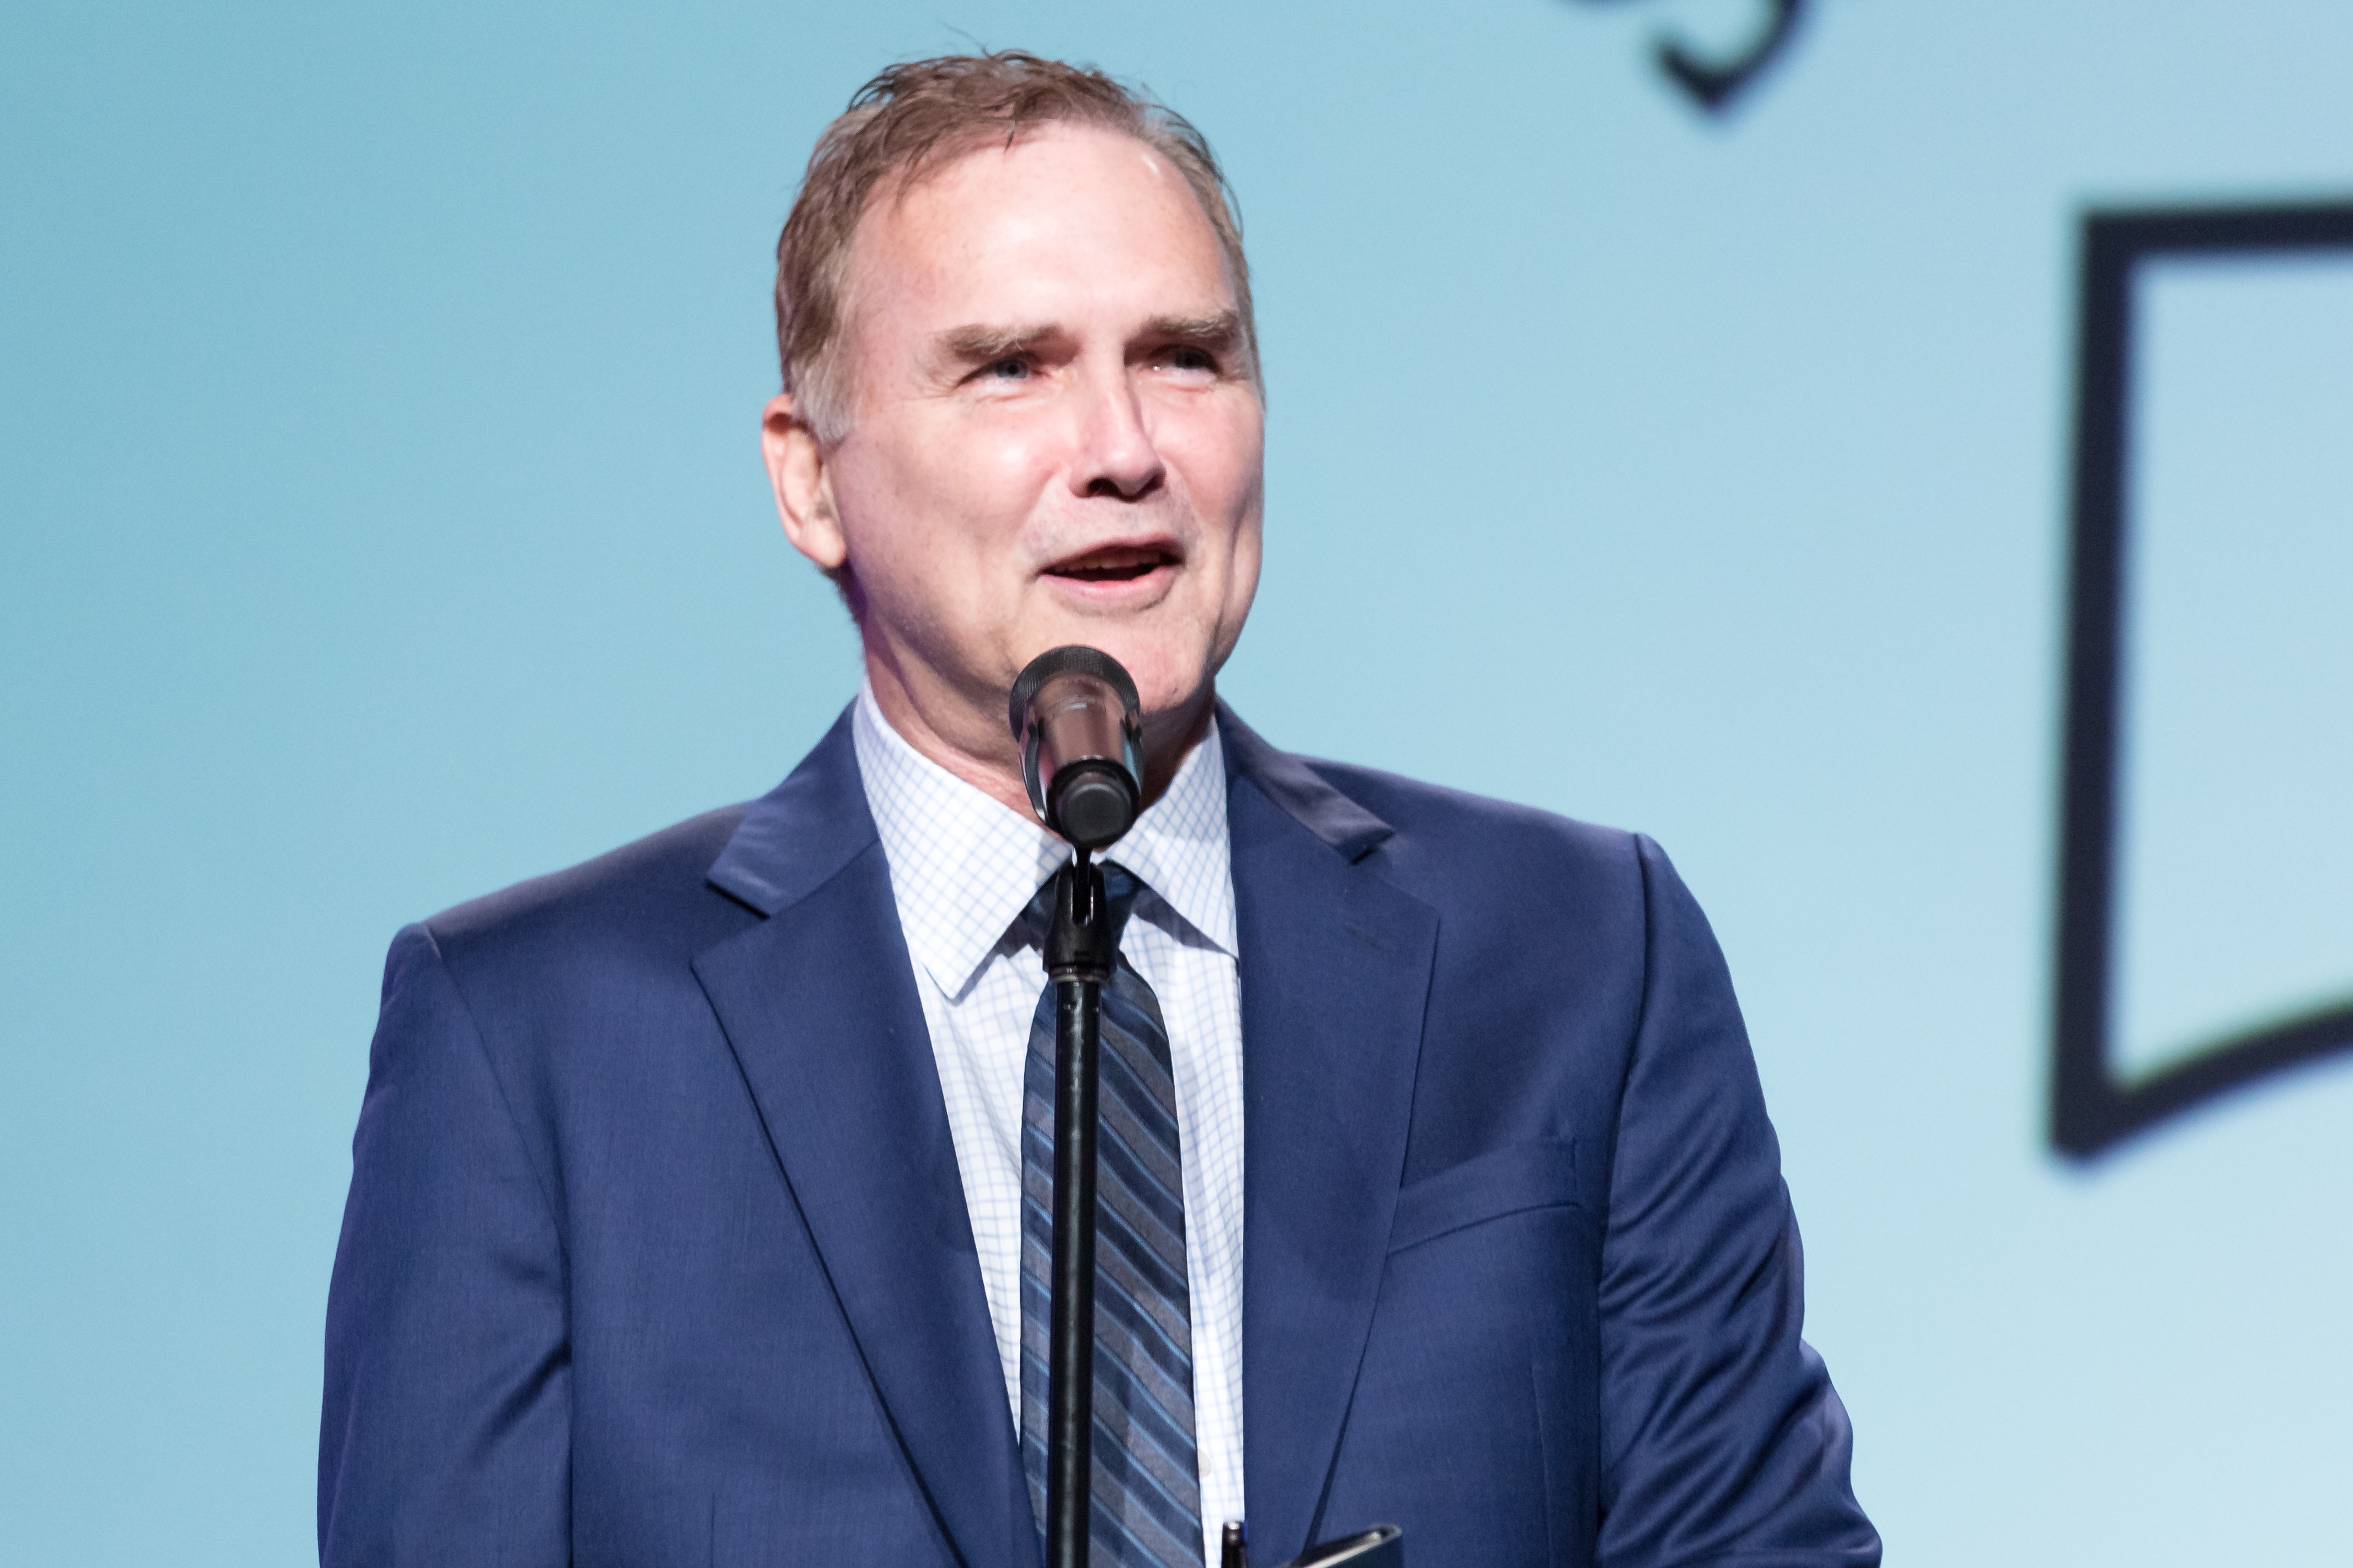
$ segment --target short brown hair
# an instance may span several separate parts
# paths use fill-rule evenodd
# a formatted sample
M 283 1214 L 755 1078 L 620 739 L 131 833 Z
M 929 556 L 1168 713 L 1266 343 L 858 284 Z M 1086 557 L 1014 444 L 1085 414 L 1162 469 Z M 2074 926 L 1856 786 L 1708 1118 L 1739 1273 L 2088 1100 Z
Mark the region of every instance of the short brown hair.
M 868 82 L 819 138 L 778 241 L 775 305 L 784 390 L 796 396 L 797 416 L 828 446 L 848 431 L 849 399 L 840 361 L 848 259 L 857 225 L 886 180 L 903 194 L 927 170 L 994 140 L 1011 146 L 1025 131 L 1054 122 L 1096 126 L 1130 135 L 1176 165 L 1196 195 L 1223 249 L 1236 291 L 1244 353 L 1256 379 L 1256 345 L 1247 265 L 1229 190 L 1207 140 L 1184 117 L 1103 73 L 1017 51 L 931 58 L 891 67 Z

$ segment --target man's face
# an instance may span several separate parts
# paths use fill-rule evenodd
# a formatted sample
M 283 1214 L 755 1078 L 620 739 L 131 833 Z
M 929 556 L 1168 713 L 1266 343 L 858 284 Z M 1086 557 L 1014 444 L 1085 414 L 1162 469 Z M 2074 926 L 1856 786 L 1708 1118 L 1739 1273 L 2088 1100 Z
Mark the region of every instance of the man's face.
M 887 190 L 863 219 L 852 246 L 845 342 L 852 412 L 849 432 L 820 465 L 818 526 L 795 529 L 795 542 L 823 565 L 837 543 L 861 595 L 865 642 L 942 738 L 985 755 L 1005 749 L 1004 698 L 1020 667 L 1046 648 L 1075 642 L 1103 648 L 1128 668 L 1161 731 L 1192 715 L 1241 630 L 1259 575 L 1264 413 L 1240 334 L 1235 291 L 1214 231 L 1180 174 L 1140 142 L 1113 132 L 1052 125 L 955 160 L 894 201 Z

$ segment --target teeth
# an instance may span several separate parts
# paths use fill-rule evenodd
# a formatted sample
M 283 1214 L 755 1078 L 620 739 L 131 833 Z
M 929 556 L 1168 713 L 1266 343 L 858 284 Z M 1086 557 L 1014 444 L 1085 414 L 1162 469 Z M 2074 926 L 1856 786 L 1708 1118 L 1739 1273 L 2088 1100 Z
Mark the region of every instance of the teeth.
M 1064 573 L 1119 571 L 1158 566 L 1168 560 L 1166 552 L 1155 550 L 1113 549 L 1091 553 L 1062 563 L 1054 570 Z

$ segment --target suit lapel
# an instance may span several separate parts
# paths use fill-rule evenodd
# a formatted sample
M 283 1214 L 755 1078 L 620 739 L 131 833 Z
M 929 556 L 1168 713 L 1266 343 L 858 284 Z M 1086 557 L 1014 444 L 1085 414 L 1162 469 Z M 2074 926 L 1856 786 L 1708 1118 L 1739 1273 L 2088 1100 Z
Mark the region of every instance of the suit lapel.
M 1436 914 L 1358 863 L 1392 833 L 1386 825 L 1221 710 L 1220 727 L 1229 765 L 1229 807 L 1240 935 L 1245 1066 L 1245 1264 L 1243 1348 L 1247 1489 L 1253 1534 L 1268 1557 L 1286 1559 L 1307 1544 L 1336 1452 L 1371 1321 L 1401 1174 L 1436 934 Z M 1357 1529 L 1374 1521 L 1332 1521 L 1330 1527 Z
M 736 1055 L 797 1205 L 886 1410 L 953 1547 L 967 1564 L 1032 1562 L 1035 1539 L 951 1133 L 881 845 L 867 810 L 846 715 L 789 780 L 753 808 L 711 873 L 712 882 L 769 918 L 700 955 L 693 967 Z

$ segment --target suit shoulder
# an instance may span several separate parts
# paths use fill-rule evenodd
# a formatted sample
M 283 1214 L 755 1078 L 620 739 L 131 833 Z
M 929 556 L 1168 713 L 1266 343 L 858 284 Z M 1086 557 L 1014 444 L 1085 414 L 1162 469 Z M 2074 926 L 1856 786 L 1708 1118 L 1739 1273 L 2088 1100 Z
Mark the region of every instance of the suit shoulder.
M 1306 763 L 1324 783 L 1388 825 L 1392 835 L 1373 847 L 1361 863 L 1389 885 L 1431 907 L 1451 936 L 1450 946 L 1484 973 L 1500 973 L 1535 941 L 1547 952 L 1575 951 L 1588 963 L 1624 978 L 1646 973 L 1660 941 L 1691 942 L 1713 953 L 1714 937 L 1705 916 L 1662 849 L 1646 836 L 1356 766 L 1315 761 Z
M 444 910 L 422 923 L 452 963 L 551 945 L 572 950 L 607 948 L 613 943 L 666 946 L 694 942 L 702 931 L 740 908 L 708 885 L 704 877 L 749 809 L 740 803 L 703 814 L 565 869 L 533 879 Z
M 1323 781 L 1387 823 L 1395 831 L 1394 847 L 1409 854 L 1428 852 L 1480 864 L 1497 858 L 1536 860 L 1557 871 L 1578 866 L 1597 874 L 1637 875 L 1645 839 L 1637 834 L 1510 802 L 1419 781 L 1379 770 L 1319 759 L 1301 759 Z

